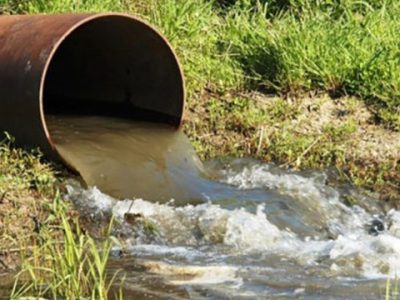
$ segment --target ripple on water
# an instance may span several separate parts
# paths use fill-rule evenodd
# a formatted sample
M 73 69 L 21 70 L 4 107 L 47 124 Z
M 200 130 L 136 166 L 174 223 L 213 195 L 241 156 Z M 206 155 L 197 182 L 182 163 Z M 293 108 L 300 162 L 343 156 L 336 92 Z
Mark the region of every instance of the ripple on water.
M 326 174 L 317 172 L 305 174 L 293 172 L 250 160 L 234 160 L 212 171 L 218 182 L 205 185 L 203 192 L 211 201 L 198 205 L 173 206 L 173 202 L 160 204 L 141 199 L 116 200 L 104 194 L 94 187 L 86 189 L 70 185 L 68 189 L 69 198 L 83 210 L 88 210 L 94 215 L 114 214 L 119 223 L 114 232 L 126 236 L 124 248 L 148 274 L 159 276 L 169 284 L 181 286 L 194 298 L 237 297 L 261 298 L 274 296 L 284 298 L 301 297 L 318 299 L 322 297 L 364 299 L 380 297 L 387 274 L 394 275 L 400 273 L 400 212 L 393 210 L 386 213 L 358 206 L 349 207 L 342 203 L 340 191 L 328 185 Z M 368 225 L 379 217 L 385 229 L 374 235 L 370 234 Z M 268 209 L 276 203 L 281 203 L 282 209 Z M 296 231 L 296 225 L 304 228 Z M 134 215 L 134 220 L 127 218 Z

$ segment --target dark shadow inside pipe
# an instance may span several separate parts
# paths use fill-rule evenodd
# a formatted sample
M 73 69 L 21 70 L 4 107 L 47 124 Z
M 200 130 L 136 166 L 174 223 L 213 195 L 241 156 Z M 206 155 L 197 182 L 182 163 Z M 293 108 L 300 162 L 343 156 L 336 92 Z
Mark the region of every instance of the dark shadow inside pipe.
M 167 42 L 156 31 L 146 24 L 130 17 L 114 15 L 116 16 L 102 16 L 91 20 L 77 27 L 62 41 L 51 60 L 45 80 L 44 89 L 43 105 L 45 115 L 51 114 L 76 115 L 101 115 L 119 117 L 156 122 L 166 122 L 179 126 L 184 102 L 183 79 L 176 57 Z

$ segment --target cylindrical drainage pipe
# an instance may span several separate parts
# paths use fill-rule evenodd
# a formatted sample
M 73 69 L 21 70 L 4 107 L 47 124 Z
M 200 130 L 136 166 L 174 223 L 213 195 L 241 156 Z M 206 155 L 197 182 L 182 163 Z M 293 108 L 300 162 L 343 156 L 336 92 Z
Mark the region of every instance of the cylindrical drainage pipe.
M 57 152 L 46 124 L 46 114 L 70 112 L 77 114 L 103 114 L 120 115 L 130 118 L 146 118 L 152 121 L 169 122 L 179 127 L 181 121 L 184 101 L 184 80 L 178 61 L 171 47 L 164 37 L 148 24 L 132 16 L 123 14 L 108 13 L 104 14 L 76 14 L 21 16 L 0 16 L 0 132 L 7 131 L 15 137 L 18 144 L 31 147 L 38 147 L 52 159 L 63 160 Z

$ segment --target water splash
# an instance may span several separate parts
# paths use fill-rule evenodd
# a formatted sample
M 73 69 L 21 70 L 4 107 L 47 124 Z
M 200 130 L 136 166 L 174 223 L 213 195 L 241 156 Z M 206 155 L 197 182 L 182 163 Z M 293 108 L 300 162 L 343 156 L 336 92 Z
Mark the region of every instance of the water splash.
M 93 188 L 87 190 L 69 187 L 70 198 L 77 203 L 91 202 L 89 211 L 114 213 L 119 223 L 115 233 L 125 237 L 125 251 L 152 264 L 167 264 L 168 274 L 161 274 L 169 283 L 193 286 L 202 285 L 211 295 L 215 293 L 228 297 L 248 295 L 255 297 L 275 296 L 294 297 L 300 295 L 318 299 L 321 295 L 346 299 L 353 298 L 353 294 L 376 297 L 387 276 L 400 273 L 400 212 L 392 210 L 387 213 L 355 205 L 350 207 L 342 203 L 340 190 L 327 185 L 327 174 L 318 172 L 304 174 L 280 169 L 270 165 L 252 161 L 240 160 L 231 162 L 218 169 L 218 189 L 214 183 L 202 191 L 211 199 L 208 203 L 176 207 L 171 203 L 161 204 L 139 199 L 117 201 Z M 201 274 L 207 274 L 207 280 L 201 275 L 181 278 L 176 273 L 186 269 L 199 268 Z M 212 283 L 213 270 L 226 267 L 233 272 L 223 280 L 221 275 Z M 313 227 L 315 230 L 295 230 L 297 225 L 303 228 Z M 270 209 L 274 204 L 281 203 L 282 209 Z M 374 224 L 382 224 L 376 231 L 370 231 Z M 281 221 L 296 218 L 295 222 Z
M 201 203 L 206 200 L 200 190 L 201 186 L 203 169 L 201 163 L 189 141 L 182 131 L 165 124 L 149 123 L 102 116 L 78 116 L 48 115 L 47 122 L 55 147 L 67 164 L 77 171 L 89 186 L 96 186 L 106 193 L 120 199 L 138 197 L 146 197 L 155 201 L 166 202 L 173 198 L 177 204 L 196 203 Z

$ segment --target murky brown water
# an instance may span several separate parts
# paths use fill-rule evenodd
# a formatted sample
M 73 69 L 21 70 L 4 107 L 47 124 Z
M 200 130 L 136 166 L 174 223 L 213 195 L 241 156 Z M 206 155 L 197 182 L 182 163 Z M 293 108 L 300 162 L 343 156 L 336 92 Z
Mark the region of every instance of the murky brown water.
M 68 185 L 68 196 L 84 214 L 89 213 L 94 217 L 112 213 L 120 225 L 114 228 L 114 234 L 122 238 L 123 246 L 115 248 L 115 257 L 111 258 L 109 266 L 110 274 L 121 269 L 125 275 L 125 299 L 378 299 L 383 298 L 387 275 L 394 276 L 400 269 L 400 212 L 393 210 L 385 211 L 372 199 L 352 187 L 335 188 L 329 185 L 327 172 L 295 172 L 249 159 L 233 159 L 206 163 L 205 168 L 215 176 L 214 180 L 202 185 L 203 193 L 210 201 L 203 204 L 177 207 L 139 199 L 117 201 L 102 193 L 97 188 L 83 189 L 75 184 Z M 360 201 L 359 205 L 347 206 L 342 202 L 346 194 Z M 148 229 L 148 224 L 152 224 L 153 231 Z M 129 215 L 136 216 L 133 222 Z
M 107 216 L 114 215 L 117 221 L 113 232 L 123 244 L 115 248 L 108 267 L 111 274 L 120 269 L 125 276 L 125 299 L 378 299 L 383 297 L 386 278 L 400 273 L 400 211 L 386 210 L 374 199 L 351 187 L 332 187 L 329 182 L 335 175 L 328 172 L 297 172 L 250 159 L 227 159 L 208 162 L 202 165 L 185 136 L 179 131 L 165 125 L 134 122 L 103 117 L 58 117 L 47 120 L 58 150 L 81 174 L 89 187 L 83 187 L 73 180 L 68 185 L 66 198 L 74 203 L 83 216 L 89 215 L 94 227 Z M 345 197 L 352 197 L 356 204 L 350 206 L 346 204 Z M 213 174 L 213 180 L 208 179 L 204 174 Z
M 204 202 L 204 198 L 195 181 L 202 175 L 202 165 L 189 141 L 181 131 L 167 125 L 141 122 L 133 122 L 129 120 L 95 116 L 87 117 L 57 115 L 48 117 L 47 121 L 50 133 L 58 151 L 68 164 L 78 171 L 86 183 L 90 186 L 96 186 L 102 191 L 114 197 L 121 199 L 141 198 L 159 202 L 167 202 L 174 198 L 176 204 L 183 204 Z

